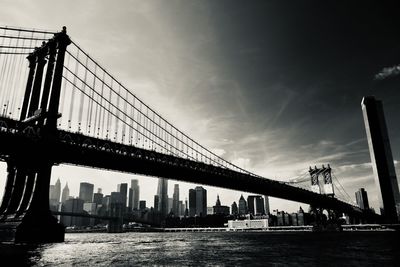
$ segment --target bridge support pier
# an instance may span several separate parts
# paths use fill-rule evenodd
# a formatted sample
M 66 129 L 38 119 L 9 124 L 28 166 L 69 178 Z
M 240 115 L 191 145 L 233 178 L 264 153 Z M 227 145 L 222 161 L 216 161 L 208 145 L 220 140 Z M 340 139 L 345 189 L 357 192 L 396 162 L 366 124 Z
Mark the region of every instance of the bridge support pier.
M 49 188 L 51 169 L 51 164 L 42 165 L 39 169 L 28 168 L 21 164 L 15 165 L 11 167 L 9 162 L 8 174 L 5 193 L 3 197 L 2 208 L 2 213 L 0 216 L 0 242 L 27 243 L 64 242 L 64 228 L 51 213 L 49 207 Z M 13 185 L 10 190 L 9 184 Z

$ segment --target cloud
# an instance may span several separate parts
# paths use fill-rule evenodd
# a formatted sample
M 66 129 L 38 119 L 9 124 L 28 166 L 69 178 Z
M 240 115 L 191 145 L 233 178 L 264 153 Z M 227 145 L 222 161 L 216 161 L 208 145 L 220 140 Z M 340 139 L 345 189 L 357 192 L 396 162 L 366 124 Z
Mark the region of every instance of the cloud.
M 381 80 L 385 79 L 389 77 L 396 76 L 400 74 L 400 65 L 398 65 L 396 66 L 383 68 L 379 73 L 374 76 L 375 80 Z

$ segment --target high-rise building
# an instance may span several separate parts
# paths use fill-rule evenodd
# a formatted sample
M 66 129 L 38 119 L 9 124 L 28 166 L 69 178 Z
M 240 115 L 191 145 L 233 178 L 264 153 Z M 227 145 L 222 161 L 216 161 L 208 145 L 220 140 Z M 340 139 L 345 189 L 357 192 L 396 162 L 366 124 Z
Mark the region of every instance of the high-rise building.
M 98 188 L 98 192 L 93 194 L 93 203 L 96 203 L 97 205 L 101 205 L 103 200 L 103 194 L 100 192 L 102 192 L 101 188 Z
M 61 190 L 61 183 L 59 178 L 58 178 L 55 184 L 54 193 L 54 198 L 58 204 L 59 200 L 60 202 Z
M 49 188 L 49 199 L 51 204 L 55 202 L 56 201 L 55 198 L 55 185 L 50 185 Z
M 159 205 L 159 197 L 160 196 L 156 195 L 154 197 L 154 210 L 159 211 L 158 209 Z
M 196 214 L 196 191 L 193 189 L 189 189 L 189 215 L 190 217 L 194 217 Z
M 399 187 L 395 171 L 393 158 L 385 119 L 383 109 L 382 101 L 376 99 L 372 96 L 365 96 L 361 102 L 364 121 L 368 142 L 373 171 L 376 185 L 380 188 L 379 201 L 382 214 L 388 222 L 399 222 L 400 198 Z
M 265 206 L 264 206 L 265 208 L 265 214 L 268 215 L 270 214 L 270 210 L 269 197 L 265 195 L 264 198 L 265 204 L 264 202 Z
M 128 188 L 128 184 L 126 183 L 122 183 L 117 185 L 117 193 L 118 191 L 121 195 L 121 200 L 124 208 L 125 207 L 126 209 L 127 205 L 127 200 Z
M 211 207 L 213 208 L 213 214 L 224 215 L 229 215 L 230 210 L 228 206 L 225 206 L 221 205 L 220 198 L 219 200 L 219 195 L 217 195 L 217 198 L 215 206 Z
M 189 199 L 185 198 L 185 202 L 184 207 L 185 208 L 184 212 L 184 216 L 187 217 L 189 216 L 189 209 L 188 200 Z
M 180 185 L 176 184 L 174 186 L 173 200 L 172 207 L 172 211 L 175 216 L 180 216 L 179 201 L 179 186 Z
M 65 203 L 63 211 L 67 212 L 78 213 L 83 213 L 83 208 L 84 202 L 82 199 L 78 198 L 70 198 L 65 201 Z M 65 227 L 66 226 L 82 226 L 83 222 L 82 217 L 68 216 L 62 216 L 61 220 Z
M 242 194 L 239 200 L 239 204 L 238 211 L 239 215 L 244 215 L 248 213 L 247 203 L 243 196 Z
M 195 188 L 196 194 L 196 215 L 200 217 L 205 217 L 207 214 L 207 190 L 200 186 L 198 186 Z
M 233 202 L 231 206 L 231 214 L 233 215 L 237 215 L 238 213 L 238 207 L 236 202 Z
M 247 203 L 248 213 L 252 214 L 253 215 L 260 215 L 264 214 L 264 200 L 261 196 L 249 195 L 247 199 Z
M 64 188 L 63 188 L 61 200 L 62 203 L 66 203 L 65 202 L 69 197 L 69 191 L 68 184 L 67 182 Z
M 146 210 L 146 201 L 144 200 L 140 200 L 139 203 L 139 210 L 143 211 Z
M 168 198 L 168 213 L 169 215 L 172 211 L 173 207 L 173 198 Z
M 369 209 L 369 205 L 367 193 L 364 188 L 360 188 L 359 190 L 355 192 L 356 202 L 359 207 L 364 210 L 365 210 Z
M 80 183 L 79 199 L 81 199 L 85 202 L 92 202 L 93 197 L 94 185 L 90 183 L 84 182 Z
M 140 209 L 139 206 L 140 188 L 138 184 L 138 180 L 136 179 L 132 179 L 131 182 L 131 187 L 129 190 L 129 206 L 131 210 L 136 210 Z
M 168 206 L 168 180 L 163 178 L 159 178 L 158 183 L 157 195 L 159 196 L 158 205 L 157 210 L 164 216 L 165 216 L 169 213 Z
M 194 189 L 190 189 L 189 192 L 189 214 L 192 218 L 194 216 L 198 216 L 202 217 L 207 215 L 207 192 L 203 187 L 199 186 L 198 186 Z

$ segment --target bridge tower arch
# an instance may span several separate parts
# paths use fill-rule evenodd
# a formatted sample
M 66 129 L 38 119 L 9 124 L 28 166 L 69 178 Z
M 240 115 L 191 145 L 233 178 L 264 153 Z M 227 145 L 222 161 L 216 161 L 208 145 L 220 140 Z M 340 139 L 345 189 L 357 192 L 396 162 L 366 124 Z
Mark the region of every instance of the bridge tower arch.
M 57 139 L 57 120 L 60 116 L 58 112 L 65 54 L 67 46 L 72 42 L 66 32 L 66 26 L 61 32 L 54 34 L 54 37 L 47 42 L 43 42 L 41 47 L 36 48 L 27 58 L 29 62 L 29 71 L 18 126 L 18 141 L 13 153 L 7 158 L 7 179 L 0 209 L 0 240 L 5 241 L 29 243 L 52 242 L 64 242 L 64 226 L 57 221 L 52 215 L 49 208 L 49 188 L 52 166 L 57 162 L 54 162 L 52 145 Z M 34 134 L 26 135 L 27 129 L 31 129 Z

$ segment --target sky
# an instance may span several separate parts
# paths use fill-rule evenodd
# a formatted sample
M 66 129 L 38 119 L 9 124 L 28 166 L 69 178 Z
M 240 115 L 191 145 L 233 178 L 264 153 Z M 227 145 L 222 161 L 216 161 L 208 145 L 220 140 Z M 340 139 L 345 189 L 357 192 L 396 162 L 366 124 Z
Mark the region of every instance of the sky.
M 377 188 L 374 181 L 360 104 L 363 96 L 374 95 L 383 101 L 396 171 L 400 175 L 400 91 L 400 19 L 393 6 L 366 1 L 346 3 L 331 1 L 221 1 L 155 1 L 15 1 L 1 0 L 0 25 L 56 30 L 66 25 L 69 36 L 136 95 L 180 129 L 208 148 L 241 167 L 268 178 L 285 181 L 306 174 L 309 167 L 330 164 L 337 178 L 354 201 L 354 191 L 362 187 L 366 189 L 372 206 L 378 211 Z M 78 195 L 80 182 L 92 182 L 106 194 L 116 190 L 117 184 L 138 178 L 142 197 L 151 207 L 158 179 L 71 166 L 54 166 L 51 183 L 60 178 L 63 187 L 67 180 L 72 195 Z M 220 194 L 222 204 L 229 206 L 240 198 L 240 192 L 204 186 L 208 191 L 208 207 L 215 203 L 216 195 Z M 297 210 L 300 204 L 276 199 L 270 199 L 272 209 L 292 211 Z M 189 189 L 196 185 L 180 182 L 182 198 L 186 197 Z M 5 181 L 5 166 L 3 163 L 0 178 L 0 194 Z M 171 181 L 168 186 L 171 197 L 175 181 Z

